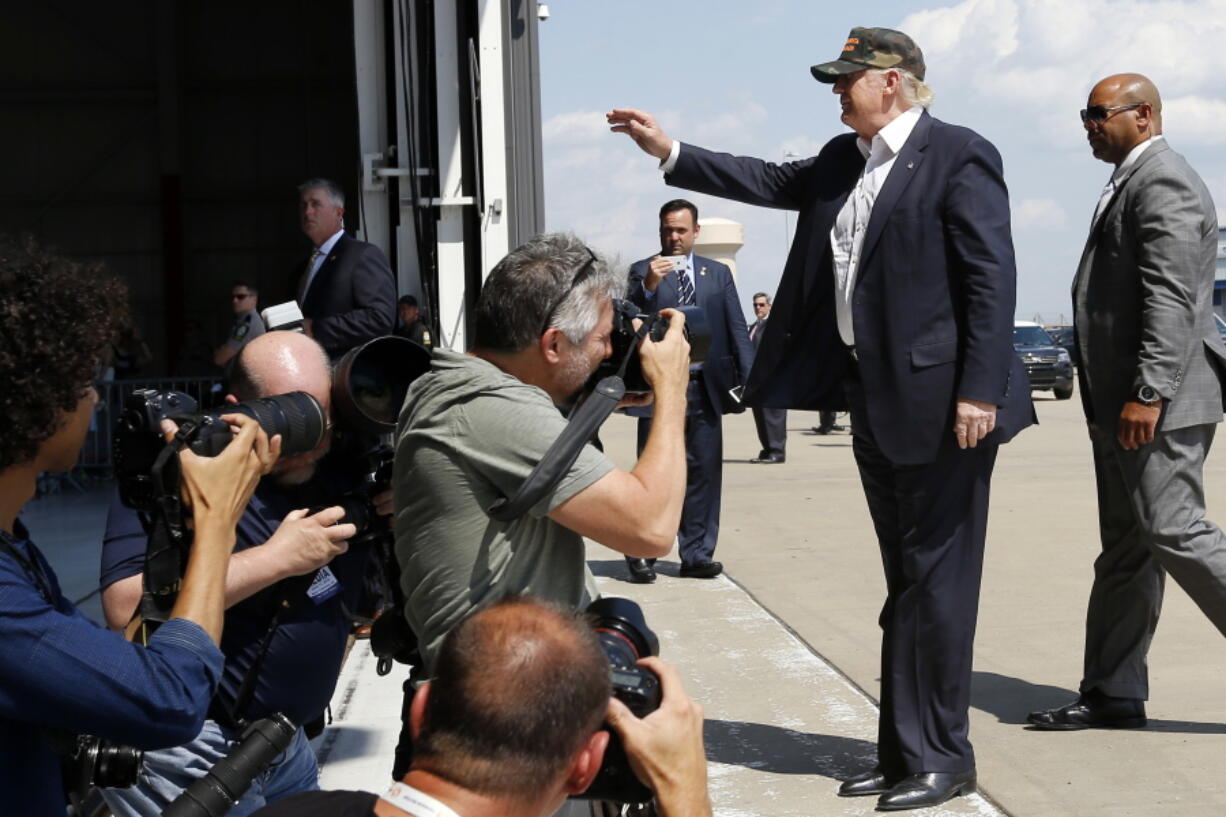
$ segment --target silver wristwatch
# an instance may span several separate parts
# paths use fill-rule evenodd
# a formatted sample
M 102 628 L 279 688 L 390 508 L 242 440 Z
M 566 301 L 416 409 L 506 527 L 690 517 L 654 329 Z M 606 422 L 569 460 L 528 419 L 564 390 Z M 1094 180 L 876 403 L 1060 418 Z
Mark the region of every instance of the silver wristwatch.
M 1141 385 L 1138 390 L 1136 396 L 1137 401 L 1146 405 L 1152 405 L 1160 401 L 1161 397 L 1157 391 L 1152 386 L 1146 385 Z

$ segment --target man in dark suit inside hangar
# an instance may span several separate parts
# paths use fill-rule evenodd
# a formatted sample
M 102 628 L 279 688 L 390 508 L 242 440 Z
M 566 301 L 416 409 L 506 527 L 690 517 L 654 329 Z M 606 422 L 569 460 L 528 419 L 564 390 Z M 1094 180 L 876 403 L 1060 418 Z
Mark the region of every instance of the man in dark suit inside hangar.
M 299 186 L 301 227 L 314 246 L 312 253 L 295 276 L 296 298 L 304 318 L 304 331 L 322 345 L 333 360 L 370 339 L 392 333 L 396 312 L 396 282 L 385 255 L 377 246 L 351 237 L 344 230 L 344 192 L 337 183 L 322 178 L 313 178 Z
M 678 537 L 678 548 L 681 561 L 680 575 L 684 578 L 714 578 L 722 572 L 722 564 L 713 559 L 719 531 L 722 477 L 722 414 L 742 412 L 741 393 L 754 356 L 731 269 L 723 263 L 694 254 L 693 248 L 700 232 L 697 207 L 689 201 L 678 199 L 664 203 L 659 212 L 661 253 L 631 265 L 627 297 L 647 313 L 670 307 L 698 306 L 703 311 L 712 340 L 704 362 L 692 364 L 688 389 L 685 433 L 687 484 Z M 655 581 L 654 560 L 626 558 L 632 581 L 647 583 Z M 649 415 L 639 419 L 638 448 L 643 451 L 652 423 Z
M 975 789 L 975 760 L 967 734 L 972 655 L 991 477 L 998 446 L 1034 420 L 1027 377 L 1011 345 L 1015 298 L 1015 268 L 1008 199 L 999 153 L 985 138 L 930 117 L 923 55 L 908 35 L 885 28 L 855 28 L 836 59 L 810 69 L 839 96 L 842 121 L 856 132 L 831 139 L 816 157 L 782 164 L 716 153 L 669 139 L 650 115 L 630 108 L 611 111 L 608 122 L 660 161 L 669 184 L 749 203 L 800 211 L 795 237 L 745 397 L 752 405 L 815 410 L 847 406 L 852 420 L 853 448 L 882 555 L 888 594 L 880 618 L 883 634 L 877 766 L 840 786 L 842 796 L 879 795 L 878 809 L 895 810 L 931 806 Z

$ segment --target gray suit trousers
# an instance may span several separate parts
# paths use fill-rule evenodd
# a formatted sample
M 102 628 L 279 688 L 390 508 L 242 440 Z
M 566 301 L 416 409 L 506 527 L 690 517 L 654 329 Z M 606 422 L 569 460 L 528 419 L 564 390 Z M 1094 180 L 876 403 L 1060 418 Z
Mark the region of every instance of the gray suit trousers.
M 1090 432 L 1097 482 L 1102 551 L 1094 564 L 1095 575 L 1088 608 L 1082 693 L 1095 688 L 1108 695 L 1144 699 L 1148 698 L 1147 652 L 1156 628 L 1163 598 L 1165 574 L 1169 573 L 1224 635 L 1226 631 L 1226 533 L 1204 517 L 1203 464 L 1214 438 L 1215 425 L 1209 424 L 1157 432 L 1154 442 L 1136 451 L 1124 451 L 1112 433 L 1093 427 Z

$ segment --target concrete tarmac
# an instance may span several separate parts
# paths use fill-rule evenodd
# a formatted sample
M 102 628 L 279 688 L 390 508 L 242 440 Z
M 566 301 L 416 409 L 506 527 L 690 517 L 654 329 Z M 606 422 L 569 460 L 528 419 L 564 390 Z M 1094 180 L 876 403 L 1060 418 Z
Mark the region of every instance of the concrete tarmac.
M 660 636 L 662 655 L 680 668 L 690 693 L 704 704 L 711 788 L 716 813 L 722 817 L 870 814 L 875 798 L 836 798 L 837 780 L 871 765 L 874 750 L 879 638 L 876 617 L 885 594 L 880 563 L 846 433 L 820 437 L 803 433 L 817 422 L 816 413 L 790 412 L 786 464 L 750 465 L 759 448 L 750 414 L 725 417 L 723 523 L 717 555 L 727 575 L 715 580 L 679 579 L 675 555 L 659 564 L 661 579 L 652 586 L 630 584 L 619 556 L 590 543 L 589 558 L 605 593 L 636 598 Z M 1003 448 L 996 465 L 975 661 L 970 734 L 977 750 L 980 794 L 920 813 L 931 815 L 1006 814 L 1027 817 L 1210 817 L 1226 813 L 1226 777 L 1220 769 L 1226 735 L 1226 642 L 1172 581 L 1151 655 L 1150 725 L 1144 730 L 1044 733 L 1024 728 L 1027 711 L 1060 704 L 1074 697 L 1081 670 L 1084 612 L 1098 546 L 1094 481 L 1080 403 L 1036 394 L 1040 423 Z M 400 669 L 380 680 L 363 644 L 357 645 L 345 668 L 332 706 L 336 720 L 319 740 L 325 787 L 383 788 L 398 727 Z M 92 603 L 105 490 L 65 493 L 32 503 L 24 517 L 63 579 L 67 595 Z M 608 451 L 625 468 L 634 462 L 634 421 L 617 415 L 601 431 Z M 1219 449 L 1205 467 L 1209 517 L 1226 521 L 1226 457 Z
M 608 576 L 603 592 L 633 596 L 643 604 L 649 623 L 660 628 L 663 655 L 677 661 L 707 711 L 713 795 L 718 813 L 729 815 L 850 815 L 871 812 L 872 798 L 850 800 L 834 797 L 837 778 L 872 762 L 875 714 L 856 707 L 839 686 L 843 678 L 871 700 L 879 689 L 879 630 L 875 621 L 885 594 L 880 561 L 852 456 L 849 434 L 814 436 L 803 433 L 818 422 L 816 414 L 790 411 L 786 464 L 750 464 L 759 448 L 750 414 L 725 417 L 722 525 L 717 556 L 724 564 L 731 586 L 676 578 L 676 562 L 662 561 L 660 582 L 649 586 L 627 584 L 623 567 L 603 548 L 590 546 L 594 569 Z M 1079 400 L 1056 401 L 1040 391 L 1035 398 L 1041 423 L 1003 448 L 996 465 L 976 650 L 970 733 L 977 752 L 980 789 L 990 802 L 951 802 L 947 813 L 991 813 L 991 804 L 1017 817 L 1206 817 L 1226 813 L 1226 777 L 1220 767 L 1226 740 L 1226 642 L 1172 580 L 1151 654 L 1150 724 L 1145 730 L 1040 732 L 1025 728 L 1026 712 L 1071 701 L 1080 678 L 1085 607 L 1098 546 L 1095 492 L 1089 445 Z M 800 646 L 795 672 L 759 672 L 779 665 L 763 623 L 745 627 L 742 612 L 758 605 Z M 614 416 L 601 433 L 608 451 L 621 465 L 630 465 L 634 448 L 634 421 Z M 1212 453 L 1205 470 L 1210 518 L 1226 519 L 1226 457 Z M 834 675 L 800 660 L 802 651 L 832 667 Z

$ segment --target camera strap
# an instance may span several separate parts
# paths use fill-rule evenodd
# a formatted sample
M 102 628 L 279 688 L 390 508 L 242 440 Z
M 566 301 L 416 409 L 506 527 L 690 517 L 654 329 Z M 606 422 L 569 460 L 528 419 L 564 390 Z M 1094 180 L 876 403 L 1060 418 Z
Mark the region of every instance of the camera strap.
M 616 408 L 625 395 L 624 375 L 630 360 L 637 353 L 640 343 L 651 327 L 645 321 L 635 332 L 635 342 L 630 344 L 616 374 L 602 378 L 588 396 L 571 412 L 566 429 L 553 443 L 511 498 L 501 497 L 486 510 L 488 516 L 498 521 L 509 522 L 521 517 L 557 485 L 574 464 L 582 449 Z
M 0 547 L 13 558 L 34 581 L 45 601 L 53 607 L 57 606 L 57 600 L 52 588 L 50 580 L 45 574 L 36 558 L 27 559 L 16 546 L 18 540 L 5 531 L 0 531 Z M 28 533 L 20 520 L 16 520 L 14 526 L 14 533 L 23 540 L 28 540 Z
M 225 726 L 233 728 L 245 728 L 249 722 L 243 714 L 254 697 L 256 683 L 275 634 L 285 616 L 296 609 L 306 597 L 307 592 L 315 573 L 309 573 L 304 576 L 289 577 L 274 585 L 273 610 L 257 651 L 243 676 L 233 701 L 228 704 L 223 701 L 220 689 L 210 707 L 209 717 Z
M 149 539 L 145 560 L 142 596 L 139 609 L 142 621 L 159 624 L 168 620 L 179 591 L 184 564 L 186 532 L 183 522 L 183 506 L 180 494 L 181 484 L 177 456 L 196 434 L 199 426 L 185 422 L 172 441 L 163 447 L 156 458 L 150 472 L 156 496 L 154 510 L 150 518 L 141 518 Z M 150 633 L 148 628 L 144 628 L 146 641 Z

